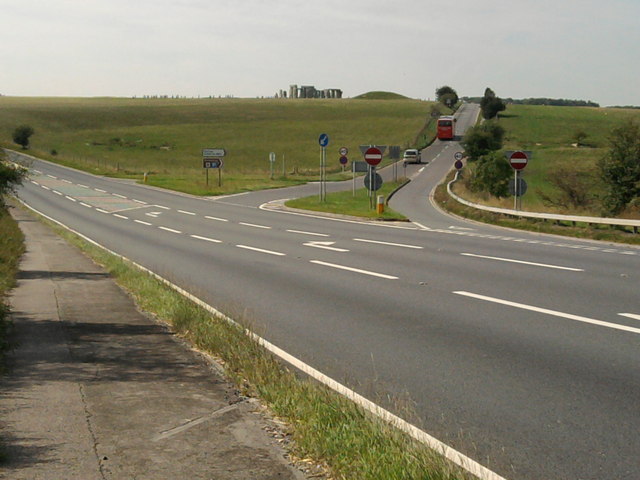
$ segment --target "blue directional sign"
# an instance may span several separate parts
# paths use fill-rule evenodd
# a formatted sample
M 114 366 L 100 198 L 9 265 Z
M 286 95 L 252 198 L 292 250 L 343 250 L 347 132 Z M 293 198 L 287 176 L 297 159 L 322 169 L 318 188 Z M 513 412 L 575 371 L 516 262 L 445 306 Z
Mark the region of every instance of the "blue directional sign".
M 321 147 L 325 147 L 328 145 L 329 141 L 329 136 L 325 133 L 324 133 L 319 136 L 319 143 Z

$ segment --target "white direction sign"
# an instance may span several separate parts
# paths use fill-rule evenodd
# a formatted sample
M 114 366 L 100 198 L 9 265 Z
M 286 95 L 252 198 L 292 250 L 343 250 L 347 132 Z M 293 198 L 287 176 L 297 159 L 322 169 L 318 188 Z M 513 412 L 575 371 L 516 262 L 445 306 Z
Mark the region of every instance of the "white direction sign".
M 223 157 L 227 154 L 226 153 L 225 149 L 221 148 L 206 148 L 202 150 L 202 156 L 206 158 L 218 158 Z

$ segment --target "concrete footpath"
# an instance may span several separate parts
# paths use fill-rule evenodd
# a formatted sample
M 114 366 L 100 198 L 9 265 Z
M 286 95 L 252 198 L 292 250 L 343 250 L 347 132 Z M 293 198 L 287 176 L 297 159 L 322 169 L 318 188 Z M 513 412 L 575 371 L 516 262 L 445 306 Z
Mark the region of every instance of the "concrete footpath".
M 166 329 L 137 310 L 133 302 L 102 269 L 23 210 L 14 207 L 12 211 L 27 239 L 27 252 L 22 261 L 18 284 L 11 297 L 15 330 L 12 341 L 15 346 L 8 359 L 8 373 L 0 379 L 0 434 L 10 461 L 0 467 L 0 478 L 13 479 L 243 479 L 304 479 L 310 476 L 290 464 L 280 443 L 277 424 L 262 413 L 259 405 L 240 396 L 207 359 L 187 347 Z

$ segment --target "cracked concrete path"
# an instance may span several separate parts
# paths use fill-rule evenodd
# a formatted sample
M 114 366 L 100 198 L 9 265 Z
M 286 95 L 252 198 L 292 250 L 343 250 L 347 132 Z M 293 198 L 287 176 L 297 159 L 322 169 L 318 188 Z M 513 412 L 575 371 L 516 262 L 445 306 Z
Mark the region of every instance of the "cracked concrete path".
M 167 329 L 151 320 L 137 310 L 132 300 L 94 263 L 24 211 L 11 209 L 27 238 L 27 252 L 22 260 L 18 285 L 11 297 L 15 330 L 12 341 L 16 348 L 9 354 L 7 375 L 0 379 L 0 430 L 9 459 L 0 469 L 0 479 L 178 479 L 305 479 L 304 475 L 287 461 L 286 454 L 267 432 L 273 427 L 270 420 L 257 412 L 259 406 L 238 396 L 235 391 L 205 359 L 176 340 Z

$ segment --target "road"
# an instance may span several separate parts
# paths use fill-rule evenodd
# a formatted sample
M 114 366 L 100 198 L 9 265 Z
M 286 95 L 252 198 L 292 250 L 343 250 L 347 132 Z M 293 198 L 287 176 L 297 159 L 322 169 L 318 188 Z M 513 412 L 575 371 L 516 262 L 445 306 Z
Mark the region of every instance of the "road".
M 195 198 L 113 179 L 100 178 L 44 162 L 34 161 L 32 176 L 18 194 L 30 206 L 162 275 L 235 318 L 247 322 L 264 338 L 320 371 L 402 415 L 431 434 L 508 479 L 639 479 L 640 383 L 640 249 L 501 229 L 471 223 L 442 214 L 429 203 L 428 194 L 453 163 L 456 142 L 436 142 L 422 153 L 429 165 L 410 165 L 406 172 L 413 180 L 392 199 L 392 207 L 408 215 L 414 222 L 395 224 L 332 218 L 268 207 L 276 200 L 318 191 L 317 185 L 212 199 Z M 459 115 L 458 131 L 474 120 L 477 110 L 467 104 Z

